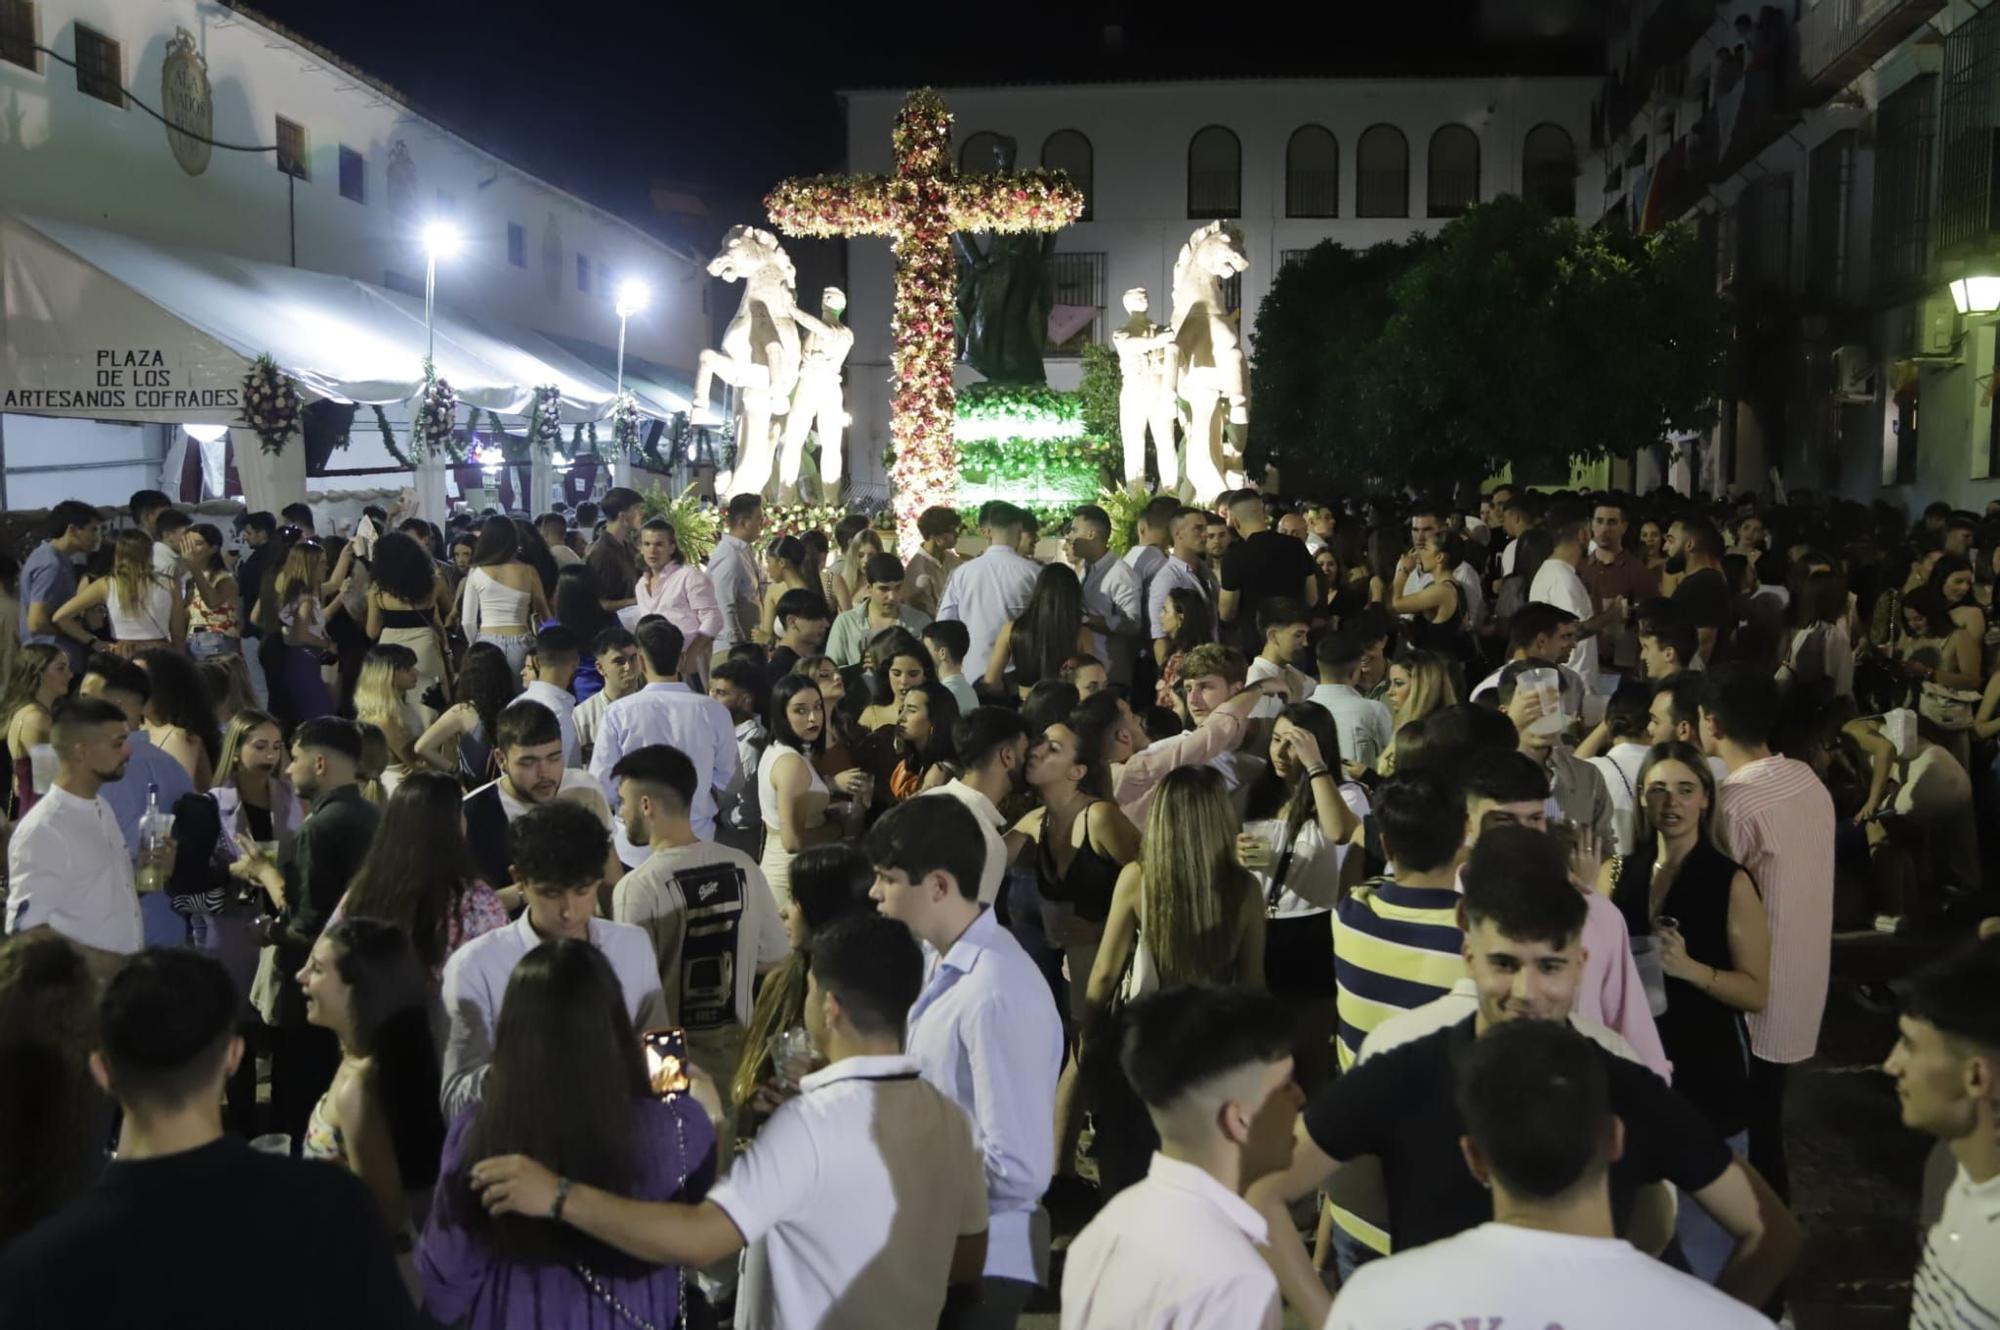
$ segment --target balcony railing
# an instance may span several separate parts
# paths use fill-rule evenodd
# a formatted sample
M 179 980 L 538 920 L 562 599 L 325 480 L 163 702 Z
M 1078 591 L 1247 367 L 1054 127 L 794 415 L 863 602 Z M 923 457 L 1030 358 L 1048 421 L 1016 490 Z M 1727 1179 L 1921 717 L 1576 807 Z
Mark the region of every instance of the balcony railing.
M 1818 0 L 1799 22 L 1803 103 L 1810 105 L 1822 101 L 1844 87 L 1945 7 L 1946 0 Z

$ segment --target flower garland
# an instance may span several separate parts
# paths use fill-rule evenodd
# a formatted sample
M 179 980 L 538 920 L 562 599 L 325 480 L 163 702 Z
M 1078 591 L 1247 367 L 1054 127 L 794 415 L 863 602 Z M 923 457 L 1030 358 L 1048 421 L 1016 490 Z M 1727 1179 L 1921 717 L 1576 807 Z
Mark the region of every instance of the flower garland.
M 830 533 L 839 521 L 851 512 L 862 510 L 833 503 L 807 504 L 768 504 L 764 506 L 767 537 L 798 536 L 810 530 L 820 530 Z
M 437 375 L 431 362 L 426 360 L 424 386 L 419 396 L 416 415 L 412 428 L 410 455 L 422 460 L 440 452 L 455 463 L 464 461 L 465 454 L 456 437 L 457 397 L 447 381 Z
M 536 388 L 532 394 L 526 431 L 529 444 L 545 455 L 558 451 L 562 445 L 561 392 L 559 387 L 551 384 Z
M 298 428 L 303 408 L 302 401 L 292 380 L 283 373 L 269 354 L 260 354 L 252 363 L 243 380 L 242 393 L 245 405 L 243 425 L 257 432 L 263 452 L 275 456 L 282 452 L 285 441 Z
M 628 459 L 634 458 L 640 451 L 639 424 L 639 411 L 635 396 L 628 392 L 620 395 L 615 401 L 610 415 L 613 451 L 614 455 Z
M 955 265 L 950 236 L 960 230 L 1015 232 L 1055 230 L 1081 217 L 1085 198 L 1063 173 L 1038 170 L 1007 176 L 957 176 L 951 169 L 951 113 L 935 92 L 927 88 L 912 91 L 899 111 L 892 134 L 894 176 L 835 175 L 782 182 L 764 201 L 772 222 L 787 234 L 818 237 L 880 235 L 889 237 L 897 266 L 893 316 L 892 477 L 900 545 L 914 549 L 919 541 L 916 520 L 926 507 L 949 502 L 958 485 L 958 460 L 954 439 Z

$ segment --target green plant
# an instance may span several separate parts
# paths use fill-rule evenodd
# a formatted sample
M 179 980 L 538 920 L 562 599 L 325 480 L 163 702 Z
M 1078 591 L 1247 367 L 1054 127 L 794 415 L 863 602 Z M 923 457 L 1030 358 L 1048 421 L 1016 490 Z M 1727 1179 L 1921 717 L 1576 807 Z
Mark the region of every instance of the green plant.
M 1119 398 L 1122 385 L 1122 373 L 1115 350 L 1105 345 L 1089 344 L 1083 348 L 1081 359 L 1083 374 L 1077 393 L 1080 400 L 1081 420 L 1085 433 L 1099 440 L 1115 440 L 1120 437 Z
M 662 517 L 673 526 L 678 546 L 689 561 L 698 564 L 706 561 L 716 542 L 720 531 L 720 514 L 713 504 L 697 496 L 692 483 L 677 496 L 671 496 L 658 484 L 642 494 L 646 520 Z

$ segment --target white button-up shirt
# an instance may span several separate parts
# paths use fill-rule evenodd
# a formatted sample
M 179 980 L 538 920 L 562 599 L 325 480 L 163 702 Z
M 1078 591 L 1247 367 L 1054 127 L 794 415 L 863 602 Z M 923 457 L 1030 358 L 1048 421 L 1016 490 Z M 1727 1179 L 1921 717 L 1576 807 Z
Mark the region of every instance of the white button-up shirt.
M 1095 654 L 1106 663 L 1108 675 L 1113 682 L 1130 683 L 1132 654 L 1145 607 L 1140 576 L 1131 566 L 1114 554 L 1108 552 L 1083 571 L 1082 586 L 1085 612 L 1103 619 L 1109 627 L 1109 633 L 1094 633 Z
M 975 1141 L 983 1157 L 990 1222 L 985 1275 L 1039 1283 L 1031 1218 L 1051 1179 L 1054 1163 L 1053 1102 L 1063 1054 L 1062 1024 L 1050 990 L 1039 969 L 990 911 L 985 909 L 942 957 L 927 947 L 927 984 L 910 1013 L 906 1046 L 926 1079 L 966 1111 L 974 1123 Z
M 562 742 L 565 767 L 576 767 L 581 760 L 579 742 L 574 716 L 577 705 L 574 695 L 567 691 L 543 680 L 535 680 L 526 684 L 515 702 L 530 701 L 540 704 L 552 712 L 557 720 Z
M 954 798 L 970 810 L 979 824 L 986 852 L 978 889 L 979 902 L 991 906 L 997 899 L 1006 868 L 1006 845 L 1002 834 L 1007 824 L 1004 816 L 987 796 L 957 778 L 918 796 L 942 796 Z
M 7 932 L 20 933 L 46 925 L 65 938 L 104 951 L 130 955 L 143 947 L 143 931 L 131 857 L 113 809 L 100 797 L 84 799 L 53 785 L 15 828 L 7 852 L 10 891 L 7 900 Z
M 722 618 L 722 626 L 712 642 L 712 657 L 724 657 L 735 642 L 750 640 L 762 610 L 763 576 L 748 543 L 726 531 L 718 538 L 709 558 L 706 570 L 712 586 L 714 600 Z
M 654 682 L 611 704 L 605 712 L 591 757 L 590 773 L 599 781 L 615 811 L 620 794 L 610 773 L 624 755 L 647 745 L 666 744 L 678 749 L 692 761 L 698 780 L 689 813 L 695 834 L 706 841 L 714 839 L 718 800 L 733 796 L 741 779 L 734 724 L 726 707 L 694 692 L 681 682 Z M 620 858 L 629 863 L 641 862 L 649 851 L 629 844 L 621 827 L 618 833 Z
M 1068 1250 L 1061 1297 L 1061 1330 L 1131 1330 L 1136 1327 L 1171 1327 L 1175 1330 L 1277 1330 L 1281 1322 L 1278 1284 L 1257 1249 L 1268 1242 L 1268 1225 L 1254 1208 L 1200 1167 L 1154 1153 L 1147 1178 L 1119 1194 L 1081 1231 Z
M 1041 567 L 1010 547 L 997 544 L 955 570 L 950 576 L 936 616 L 939 620 L 961 620 L 967 627 L 969 644 L 964 666 L 975 677 L 984 676 L 1002 626 L 1016 619 L 1026 606 Z
M 1167 555 L 1165 551 L 1154 545 L 1134 544 L 1123 557 L 1123 562 L 1134 571 L 1140 582 L 1142 604 L 1147 604 L 1153 578 L 1166 561 Z
M 1147 593 L 1147 620 L 1149 641 L 1168 636 L 1161 625 L 1161 617 L 1170 592 L 1178 587 L 1193 590 L 1206 604 L 1210 599 L 1207 587 L 1193 566 L 1176 555 L 1169 555 L 1161 565 L 1151 580 Z
M 441 1102 L 446 1120 L 479 1101 L 485 1075 L 492 1059 L 498 1018 L 510 975 L 523 958 L 544 941 L 525 914 L 509 926 L 480 936 L 460 946 L 446 961 L 442 981 L 442 997 L 450 1027 L 443 1056 Z M 617 978 L 635 1028 L 642 1031 L 668 1024 L 658 969 L 649 936 L 638 926 L 594 918 L 589 921 L 589 939 L 605 956 Z
M 748 1260 L 738 1306 L 739 1330 L 812 1327 L 816 1330 L 881 1330 L 935 1326 L 944 1305 L 949 1268 L 957 1240 L 986 1230 L 988 1213 L 979 1159 L 964 1113 L 919 1076 L 916 1062 L 903 1056 L 850 1057 L 802 1078 L 800 1095 L 781 1106 L 706 1198 L 726 1214 L 748 1243 L 763 1247 Z

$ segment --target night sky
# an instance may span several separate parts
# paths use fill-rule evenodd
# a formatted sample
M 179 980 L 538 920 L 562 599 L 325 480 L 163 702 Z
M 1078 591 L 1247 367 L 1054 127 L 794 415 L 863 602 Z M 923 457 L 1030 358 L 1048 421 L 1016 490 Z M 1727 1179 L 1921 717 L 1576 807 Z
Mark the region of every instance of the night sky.
M 834 93 L 842 88 L 1135 78 L 1483 72 L 1574 73 L 1594 70 L 1589 42 L 1530 38 L 1561 26 L 1555 11 L 1588 8 L 1588 0 L 1338 0 L 1322 6 L 1141 6 L 1096 0 L 983 6 L 760 3 L 695 5 L 636 0 L 248 0 L 253 8 L 401 90 L 419 111 L 575 193 L 637 219 L 648 211 L 647 192 L 656 180 L 695 188 L 722 214 L 740 210 L 782 176 L 840 167 L 843 125 Z M 1232 42 L 1226 26 L 1256 12 L 1284 14 L 1258 35 Z M 1497 9 L 1515 12 L 1505 41 L 1479 20 Z M 1123 40 L 1106 42 L 1112 24 Z

